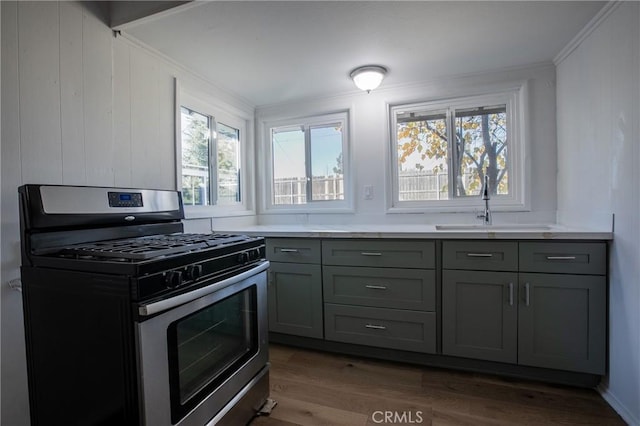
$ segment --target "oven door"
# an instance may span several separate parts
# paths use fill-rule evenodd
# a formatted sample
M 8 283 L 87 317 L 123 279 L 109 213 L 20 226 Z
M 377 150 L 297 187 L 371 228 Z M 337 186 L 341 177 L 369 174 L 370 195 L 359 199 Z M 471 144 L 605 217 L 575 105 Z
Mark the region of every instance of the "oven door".
M 193 425 L 202 426 L 223 410 L 227 405 L 268 364 L 266 285 L 266 270 L 270 263 L 264 262 L 250 270 L 231 278 L 176 297 L 140 307 L 140 313 L 149 315 L 161 311 L 156 315 L 137 323 L 137 329 L 142 423 L 149 426 L 175 425 L 188 426 Z

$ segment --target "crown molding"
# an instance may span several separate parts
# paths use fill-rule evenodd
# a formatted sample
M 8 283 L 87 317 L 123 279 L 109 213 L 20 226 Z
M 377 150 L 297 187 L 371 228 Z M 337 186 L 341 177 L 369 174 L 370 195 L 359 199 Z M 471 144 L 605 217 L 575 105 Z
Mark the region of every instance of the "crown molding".
M 557 66 L 563 61 L 606 19 L 624 0 L 613 0 L 606 3 L 602 8 L 582 29 L 553 59 L 553 63 Z

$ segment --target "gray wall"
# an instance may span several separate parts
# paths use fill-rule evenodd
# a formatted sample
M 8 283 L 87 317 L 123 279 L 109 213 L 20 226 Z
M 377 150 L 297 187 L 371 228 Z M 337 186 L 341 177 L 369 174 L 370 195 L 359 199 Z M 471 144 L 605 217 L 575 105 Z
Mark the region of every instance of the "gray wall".
M 603 395 L 630 424 L 640 425 L 640 172 L 640 133 L 639 128 L 640 106 L 640 2 L 621 2 L 610 10 L 610 14 L 557 65 L 558 135 L 558 216 L 563 222 L 589 226 L 602 214 L 615 213 L 615 232 L 610 254 L 609 329 L 609 374 L 602 386 Z

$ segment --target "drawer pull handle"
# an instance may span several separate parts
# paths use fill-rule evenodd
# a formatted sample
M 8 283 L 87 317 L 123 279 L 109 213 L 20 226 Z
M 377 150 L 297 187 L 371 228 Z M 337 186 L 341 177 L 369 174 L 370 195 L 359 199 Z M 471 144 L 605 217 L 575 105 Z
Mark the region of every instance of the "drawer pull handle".
M 365 288 L 379 290 L 386 290 L 387 288 L 386 286 L 378 285 L 371 285 L 367 284 L 369 285 L 365 285 Z
M 549 260 L 575 260 L 576 258 L 576 256 L 546 256 L 546 259 Z
M 514 285 L 511 281 L 509 284 L 509 305 L 512 306 L 513 306 L 514 300 Z
M 281 247 L 280 252 L 285 253 L 298 253 L 299 251 L 298 249 L 292 248 L 282 248 Z
M 383 254 L 379 252 L 361 252 L 361 255 L 366 256 L 380 256 Z
M 489 258 L 493 256 L 493 254 L 489 253 L 467 253 L 467 257 L 476 257 Z
M 369 324 L 366 324 L 365 327 L 371 329 L 382 330 L 386 330 L 386 328 L 385 326 Z

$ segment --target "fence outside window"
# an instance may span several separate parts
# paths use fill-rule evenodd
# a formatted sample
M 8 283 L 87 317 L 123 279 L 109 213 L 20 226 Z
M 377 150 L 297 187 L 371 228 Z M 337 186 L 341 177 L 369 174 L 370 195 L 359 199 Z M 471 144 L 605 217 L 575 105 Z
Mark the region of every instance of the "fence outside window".
M 430 171 L 402 171 L 399 178 L 399 197 L 400 201 L 425 200 L 448 200 L 448 175 L 444 173 L 434 173 Z M 273 204 L 278 205 L 306 204 L 306 194 L 306 177 L 292 177 L 290 178 L 275 178 L 273 189 Z M 207 196 L 205 191 L 208 174 L 206 170 L 197 170 L 197 167 L 192 167 L 188 170 L 183 170 L 183 184 L 189 183 L 183 186 L 183 197 L 186 205 L 207 203 Z M 344 179 L 342 175 L 330 175 L 313 177 L 312 192 L 314 196 L 314 201 L 331 200 L 344 200 Z M 236 203 L 239 192 L 238 183 L 234 175 L 220 180 L 218 188 L 218 203 Z M 464 173 L 465 180 L 471 179 L 471 173 Z
M 435 200 L 448 199 L 448 177 L 446 173 L 434 173 L 430 171 L 404 171 L 400 173 L 399 186 L 399 198 L 404 201 L 417 200 Z M 273 203 L 277 205 L 302 204 L 306 203 L 305 189 L 306 181 L 305 177 L 293 177 L 291 178 L 278 178 L 274 180 L 273 193 Z M 337 200 L 344 199 L 344 180 L 342 175 L 332 175 L 328 176 L 313 177 L 313 188 L 314 200 Z

